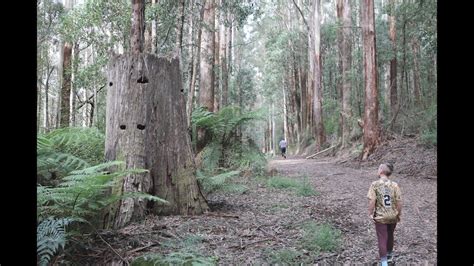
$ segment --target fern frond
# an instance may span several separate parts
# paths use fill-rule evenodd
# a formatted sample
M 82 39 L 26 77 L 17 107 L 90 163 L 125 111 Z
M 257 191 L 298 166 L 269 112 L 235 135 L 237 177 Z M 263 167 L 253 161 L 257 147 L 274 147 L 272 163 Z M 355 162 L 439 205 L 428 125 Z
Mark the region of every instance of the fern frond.
M 204 190 L 208 192 L 212 192 L 222 188 L 222 186 L 223 188 L 228 181 L 228 180 L 240 174 L 240 171 L 229 171 L 231 172 L 226 172 L 218 175 L 212 176 L 206 176 L 201 174 L 197 177 L 203 186 Z
M 46 265 L 51 259 L 59 250 L 60 248 L 64 248 L 66 241 L 66 226 L 76 220 L 75 219 L 69 218 L 62 218 L 58 219 L 50 217 L 44 220 L 38 225 L 37 230 L 37 254 L 40 260 L 40 265 Z

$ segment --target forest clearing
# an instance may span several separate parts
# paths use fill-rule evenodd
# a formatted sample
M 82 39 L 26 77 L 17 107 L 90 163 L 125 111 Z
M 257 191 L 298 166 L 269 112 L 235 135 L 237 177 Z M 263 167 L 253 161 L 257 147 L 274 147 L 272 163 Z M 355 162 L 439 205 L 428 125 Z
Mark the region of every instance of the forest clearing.
M 402 0 L 119 0 L 37 0 L 37 264 L 42 265 L 309 265 L 395 264 L 436 265 L 438 260 L 437 239 L 437 1 Z M 390 228 L 395 225 L 392 256 Z

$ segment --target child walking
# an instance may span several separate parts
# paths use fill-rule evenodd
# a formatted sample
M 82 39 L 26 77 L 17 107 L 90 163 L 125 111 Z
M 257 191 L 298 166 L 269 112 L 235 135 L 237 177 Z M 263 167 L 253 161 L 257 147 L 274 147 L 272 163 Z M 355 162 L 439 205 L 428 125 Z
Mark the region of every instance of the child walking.
M 379 166 L 378 171 L 379 179 L 371 183 L 367 196 L 369 199 L 369 218 L 375 222 L 375 227 L 377 235 L 378 241 L 379 254 L 382 266 L 387 266 L 389 262 L 393 261 L 393 248 L 394 238 L 393 236 L 396 225 L 400 220 L 401 210 L 401 192 L 397 183 L 389 179 L 389 178 L 393 171 L 393 165 L 386 163 Z

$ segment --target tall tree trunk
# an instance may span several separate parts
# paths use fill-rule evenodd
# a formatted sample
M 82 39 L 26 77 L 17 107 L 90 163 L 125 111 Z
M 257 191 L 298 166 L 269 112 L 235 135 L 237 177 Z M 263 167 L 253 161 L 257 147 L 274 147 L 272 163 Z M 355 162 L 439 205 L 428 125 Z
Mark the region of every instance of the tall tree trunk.
M 323 121 L 322 102 L 322 92 L 321 79 L 322 73 L 321 62 L 320 39 L 320 22 L 321 18 L 320 9 L 320 0 L 315 0 L 313 3 L 314 21 L 313 19 L 314 45 L 314 86 L 313 105 L 314 125 L 316 134 L 317 146 L 317 150 L 321 149 L 322 145 L 324 145 L 326 141 Z
M 70 112 L 71 104 L 70 106 L 71 94 L 71 75 L 72 71 L 71 66 L 72 44 L 68 42 L 64 42 L 63 52 L 62 75 L 61 101 L 61 105 L 60 112 L 61 113 L 60 120 L 60 127 L 68 127 L 70 124 Z
M 380 141 L 380 131 L 378 123 L 378 107 L 377 74 L 376 49 L 375 24 L 374 11 L 374 0 L 361 0 L 361 22 L 363 43 L 365 94 L 365 100 L 364 123 L 363 129 L 364 133 L 364 145 L 362 159 L 366 160 L 369 155 L 375 150 Z
M 42 87 L 40 83 L 37 83 L 37 108 L 36 112 L 37 116 L 37 121 L 36 127 L 37 125 L 36 132 L 37 134 L 40 133 L 41 124 L 42 100 Z
M 197 72 L 197 68 L 200 64 L 201 47 L 202 27 L 203 26 L 199 26 L 197 27 L 198 35 L 196 43 L 196 47 L 197 46 L 195 54 L 195 58 L 192 66 L 190 83 L 188 92 L 186 105 L 187 117 L 187 124 L 189 128 L 191 125 L 191 118 L 193 107 L 194 100 L 195 96 L 195 85 Z M 200 11 L 200 16 L 198 25 L 202 25 L 204 10 L 204 6 Z
M 151 53 L 155 54 L 156 52 L 157 54 L 157 27 L 156 18 L 152 20 L 151 25 Z M 152 7 L 156 6 L 157 0 L 152 0 Z
M 314 60 L 313 62 L 314 54 L 314 43 L 312 29 L 308 33 L 308 45 L 309 69 L 307 77 L 307 99 L 306 97 L 307 105 L 306 103 L 307 109 L 307 126 L 310 130 L 310 135 L 315 135 L 313 124 L 313 100 L 312 102 L 314 91 Z M 311 17 L 311 21 L 315 20 L 313 14 Z
M 390 0 L 389 6 L 390 4 L 389 27 L 389 37 L 391 41 L 392 51 L 392 57 L 390 60 L 390 111 L 392 118 L 395 114 L 397 109 L 398 102 L 397 85 L 397 53 L 396 36 L 396 32 L 395 1 L 397 0 Z
M 214 73 L 213 69 L 214 59 L 214 45 L 215 41 L 214 36 L 214 0 L 206 0 L 204 9 L 204 13 L 203 22 L 206 25 L 202 28 L 201 45 L 200 77 L 199 96 L 199 102 L 201 106 L 207 107 L 208 111 L 213 112 L 214 108 Z
M 213 66 L 214 62 L 215 44 L 215 40 L 214 28 L 215 20 L 214 18 L 215 14 L 214 10 L 215 4 L 215 0 L 205 0 L 203 22 L 205 25 L 202 29 L 201 49 L 200 68 L 199 104 L 201 106 L 206 107 L 208 111 L 213 112 L 214 110 L 214 80 L 215 78 Z M 207 144 L 210 140 L 210 137 L 202 127 L 198 131 L 198 136 L 196 148 L 196 152 L 199 153 Z
M 419 45 L 418 40 L 414 38 L 412 42 L 413 56 L 413 74 L 414 90 L 415 102 L 417 106 L 420 106 L 421 102 L 421 88 L 420 79 L 419 64 L 418 57 L 419 49 Z
M 288 117 L 287 104 L 285 88 L 284 84 L 282 84 L 283 103 L 283 117 L 284 127 L 283 125 L 284 131 L 284 139 L 288 141 Z
M 72 79 L 71 94 L 72 104 L 71 123 L 73 127 L 76 126 L 76 109 L 77 103 L 77 89 L 78 91 L 77 84 L 77 76 L 79 64 L 80 57 L 79 56 L 79 43 L 75 41 L 73 48 L 73 57 L 72 66 L 73 64 Z
M 351 84 L 350 73 L 352 66 L 352 35 L 351 8 L 350 0 L 338 0 L 338 13 L 342 23 L 341 37 L 342 41 L 340 56 L 341 68 L 340 66 L 341 74 L 342 88 L 341 92 L 342 106 L 341 118 L 342 132 L 342 147 L 345 147 L 350 137 L 351 129 L 352 110 L 350 101 L 351 93 Z
M 132 0 L 132 14 L 131 39 L 131 53 L 136 55 L 143 52 L 144 40 L 144 33 L 145 21 L 144 17 L 145 13 L 145 9 L 144 0 Z
M 48 132 L 50 128 L 51 121 L 50 117 L 50 113 L 49 108 L 50 110 L 49 99 L 49 81 L 52 73 L 54 69 L 54 67 L 50 67 L 52 68 L 48 71 L 45 84 L 45 95 L 44 114 L 44 124 L 45 132 Z
M 228 84 L 227 61 L 227 52 L 226 54 L 227 46 L 227 30 L 225 24 L 221 24 L 223 25 L 220 25 L 220 63 L 221 71 L 220 69 L 221 76 L 221 80 L 220 84 L 221 88 L 221 103 L 222 107 L 223 107 L 227 106 L 228 102 Z M 224 20 L 226 15 L 228 14 L 222 13 L 220 14 L 223 20 Z M 223 0 L 221 0 L 221 5 L 223 4 Z
M 214 67 L 213 67 L 215 79 L 214 77 L 214 112 L 218 112 L 220 108 L 220 95 L 221 97 L 220 88 L 220 78 L 221 74 L 220 59 L 220 54 L 219 56 L 220 48 L 220 31 L 219 18 L 220 14 L 218 12 L 214 17 L 215 21 L 214 22 L 214 30 L 215 28 L 214 37 L 214 41 L 215 39 L 214 46 Z
M 179 0 L 178 7 L 179 7 L 177 19 L 177 24 L 176 33 L 177 31 L 176 37 L 177 35 L 176 42 L 176 46 L 180 53 L 181 55 L 182 49 L 183 37 L 183 33 L 185 17 L 184 8 L 185 10 L 185 0 Z

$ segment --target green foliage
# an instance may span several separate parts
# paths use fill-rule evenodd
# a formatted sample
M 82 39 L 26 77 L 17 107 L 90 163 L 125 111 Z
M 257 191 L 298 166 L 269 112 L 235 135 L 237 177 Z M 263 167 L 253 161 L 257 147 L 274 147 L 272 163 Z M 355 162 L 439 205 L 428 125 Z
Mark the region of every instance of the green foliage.
M 308 251 L 317 252 L 324 251 L 322 252 L 334 251 L 340 246 L 341 240 L 340 241 L 341 233 L 340 231 L 329 224 L 317 224 L 313 222 L 307 222 L 303 227 L 303 232 L 302 247 Z
M 103 162 L 104 146 L 104 135 L 95 128 L 61 128 L 53 131 L 47 134 L 40 134 L 37 138 L 37 166 L 38 182 L 41 184 L 52 184 L 59 181 L 63 176 L 72 171 L 81 169 L 96 164 Z
M 266 164 L 266 159 L 252 140 L 241 141 L 237 134 L 238 129 L 255 120 L 263 119 L 263 114 L 262 110 L 242 113 L 240 108 L 233 106 L 223 107 L 218 113 L 208 112 L 205 108 L 201 107 L 194 110 L 192 116 L 192 123 L 195 132 L 197 127 L 204 128 L 212 137 L 211 142 L 201 151 L 202 164 L 201 169 L 204 175 L 212 176 L 224 169 L 233 169 L 248 170 L 257 173 L 262 173 Z
M 239 29 L 243 26 L 246 20 L 249 16 L 253 14 L 258 16 L 260 13 L 259 5 L 259 1 L 253 0 L 236 0 L 232 1 L 223 1 L 222 4 L 217 7 L 225 13 L 230 13 L 234 14 L 234 18 L 232 19 L 236 21 L 236 25 Z M 224 22 L 225 26 L 229 26 L 231 22 L 225 17 Z
M 122 181 L 125 176 L 132 174 L 140 174 L 148 171 L 141 169 L 123 169 L 124 162 L 113 161 L 70 172 L 57 187 L 37 186 L 37 218 L 40 223 L 37 228 L 38 234 L 37 242 L 38 246 L 38 256 L 46 263 L 59 249 L 59 247 L 64 247 L 66 243 L 66 235 L 64 226 L 73 221 L 93 225 L 103 210 L 111 204 L 121 199 L 128 198 L 143 198 L 149 200 L 165 203 L 168 202 L 158 197 L 143 193 L 138 193 L 112 194 L 108 193 L 109 189 Z M 48 143 L 42 140 L 39 145 L 44 145 Z
M 133 261 L 131 264 L 133 266 L 139 266 L 172 265 L 192 266 L 209 265 L 217 265 L 218 258 L 213 256 L 212 257 L 204 256 L 197 254 L 185 252 L 174 252 L 166 255 L 156 254 L 152 253 L 141 256 Z
M 198 171 L 197 177 L 198 181 L 202 184 L 203 189 L 208 193 L 210 193 L 224 188 L 225 187 L 229 186 L 229 181 L 234 177 L 238 176 L 240 173 L 240 171 L 236 171 L 224 172 L 224 173 L 213 176 L 207 176 L 202 174 L 202 172 Z
M 193 110 L 191 121 L 194 126 L 208 130 L 212 134 L 214 139 L 221 140 L 221 143 L 229 143 L 232 133 L 240 126 L 249 121 L 259 119 L 264 119 L 262 111 L 255 111 L 242 113 L 241 109 L 236 106 L 227 106 L 215 113 L 207 111 L 205 107 L 200 107 Z
M 421 141 L 425 146 L 429 147 L 433 147 L 437 146 L 437 131 L 426 131 L 421 134 Z
M 296 194 L 299 196 L 301 196 L 305 197 L 317 195 L 317 193 L 313 188 L 308 182 L 305 182 L 299 186 L 296 191 Z
M 70 223 L 74 221 L 74 219 L 68 218 L 61 218 L 57 219 L 52 217 L 48 217 L 50 218 L 45 219 L 38 225 L 37 230 L 37 252 L 38 260 L 40 265 L 47 265 L 51 258 L 58 252 L 60 248 L 64 248 L 66 243 L 66 226 Z
M 201 265 L 216 265 L 218 258 L 213 256 L 210 257 L 199 254 L 198 249 L 199 244 L 203 241 L 203 237 L 198 235 L 189 235 L 182 239 L 175 239 L 166 241 L 162 243 L 163 246 L 178 250 L 169 254 L 160 254 L 152 253 L 146 254 L 135 259 L 131 264 L 136 266 L 157 265 Z
M 127 195 L 121 196 L 113 195 L 105 196 L 108 189 L 123 179 L 126 175 L 133 174 L 143 173 L 147 170 L 130 169 L 126 170 L 121 169 L 114 172 L 108 172 L 110 168 L 124 165 L 124 162 L 113 161 L 80 170 L 70 172 L 57 187 L 53 187 L 37 186 L 37 209 L 38 219 L 41 220 L 46 217 L 54 216 L 55 217 L 72 217 L 80 219 L 91 219 L 105 207 L 111 203 Z
M 271 178 L 267 181 L 267 185 L 271 187 L 279 189 L 293 188 L 297 188 L 301 185 L 300 184 L 297 180 L 285 177 L 282 177 L 276 176 Z
M 437 104 L 433 104 L 422 114 L 423 118 L 419 120 L 423 122 L 422 123 L 420 127 L 420 131 L 421 135 L 420 137 L 423 144 L 428 147 L 432 147 L 437 146 Z
M 332 136 L 336 136 L 338 135 L 340 118 L 340 104 L 337 100 L 329 98 L 326 98 L 323 104 L 324 118 L 323 122 L 326 134 L 329 136 L 334 135 Z
M 224 164 L 232 169 L 240 169 L 243 171 L 248 171 L 256 175 L 260 175 L 264 174 L 265 169 L 267 161 L 264 155 L 250 138 L 247 143 L 237 143 L 231 146 L 231 148 L 227 150 L 224 160 Z
M 276 176 L 271 178 L 267 181 L 267 185 L 278 189 L 290 189 L 296 192 L 296 195 L 305 197 L 308 196 L 312 196 L 317 195 L 317 192 L 313 189 L 311 185 L 307 180 L 306 178 L 302 181 L 286 177 L 282 177 Z
M 50 140 L 54 147 L 57 151 L 70 154 L 80 158 L 86 161 L 91 165 L 101 163 L 104 161 L 105 135 L 96 128 L 71 127 L 67 128 L 57 129 L 45 135 L 44 137 Z
M 303 254 L 302 252 L 292 249 L 282 249 L 277 251 L 269 250 L 265 253 L 267 253 L 267 257 L 268 263 L 273 264 L 280 264 L 287 265 L 285 264 L 293 265 L 297 263 L 301 263 L 302 262 Z

